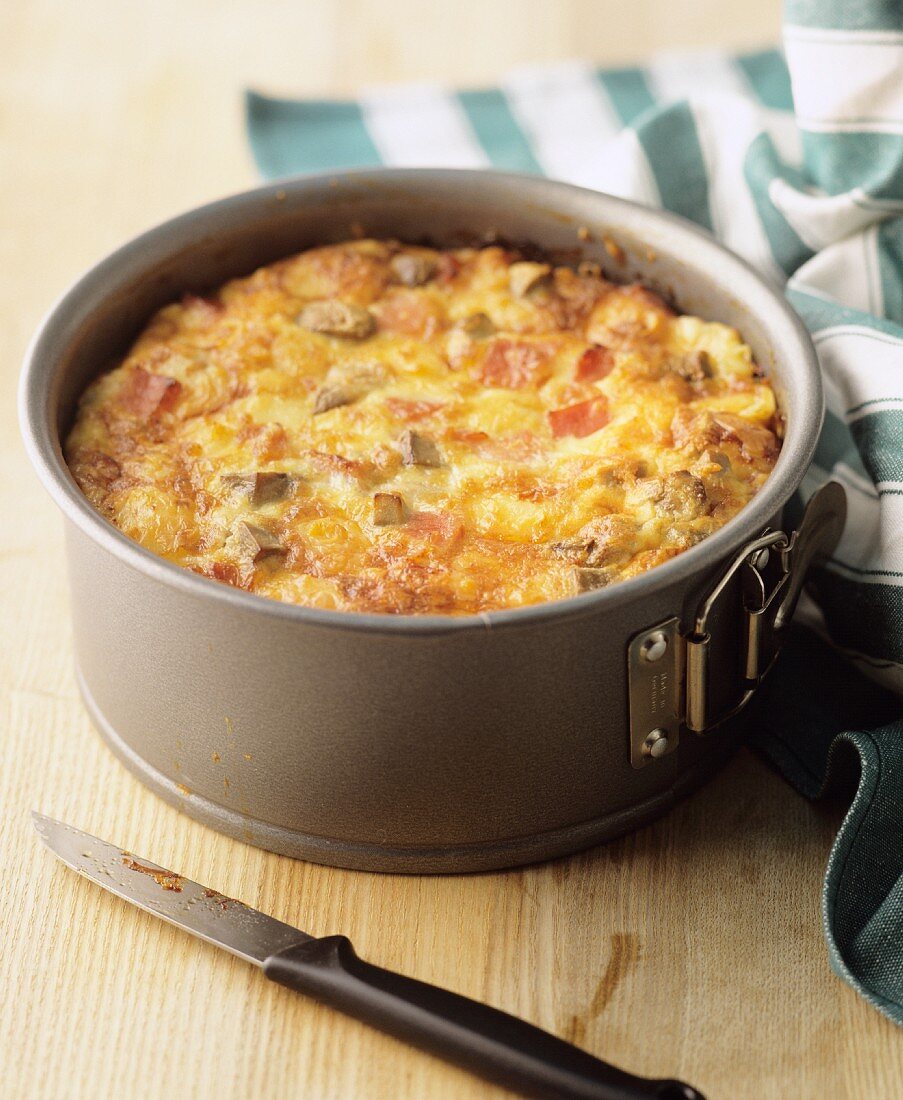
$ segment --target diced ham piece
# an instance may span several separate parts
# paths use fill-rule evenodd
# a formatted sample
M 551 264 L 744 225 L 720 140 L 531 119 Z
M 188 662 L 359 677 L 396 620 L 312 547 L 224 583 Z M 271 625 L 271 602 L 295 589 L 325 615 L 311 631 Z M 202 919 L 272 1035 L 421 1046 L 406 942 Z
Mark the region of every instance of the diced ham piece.
M 242 587 L 242 573 L 234 563 L 215 561 L 210 565 L 210 574 L 218 581 L 237 587 Z
M 123 396 L 124 403 L 130 412 L 145 421 L 159 413 L 171 411 L 178 397 L 182 387 L 178 381 L 165 375 L 149 373 L 141 368 L 136 368 L 131 375 L 130 381 Z
M 451 282 L 457 275 L 461 269 L 461 265 L 457 258 L 447 252 L 443 252 L 438 256 L 436 277 L 440 282 L 445 283 Z
M 455 442 L 459 442 L 469 444 L 478 444 L 486 442 L 490 437 L 485 431 L 462 428 L 451 428 L 447 434 L 447 438 Z
M 319 469 L 329 473 L 337 473 L 355 478 L 363 476 L 367 471 L 366 463 L 356 459 L 351 459 L 341 455 L 315 450 L 310 450 L 309 455 L 312 463 Z
M 412 400 L 394 397 L 388 397 L 384 402 L 393 416 L 404 421 L 417 421 L 425 418 L 439 411 L 444 406 L 440 403 L 423 400 Z
M 613 355 L 610 349 L 602 345 L 594 345 L 586 350 L 582 355 L 577 364 L 576 375 L 577 380 L 590 382 L 603 379 L 611 372 L 615 364 Z
M 455 516 L 446 512 L 417 512 L 410 517 L 407 525 L 409 530 L 422 535 L 435 546 L 450 548 L 462 540 L 464 536 L 464 524 Z
M 588 436 L 605 426 L 610 420 L 607 399 L 600 395 L 592 399 L 562 408 L 550 411 L 548 416 L 552 432 L 555 437 L 572 436 L 580 438 Z
M 548 350 L 535 344 L 506 340 L 497 340 L 490 347 L 482 363 L 479 374 L 480 381 L 485 385 L 511 389 L 522 389 L 532 385 L 539 385 L 548 378 L 550 372 L 548 363 L 549 355 Z

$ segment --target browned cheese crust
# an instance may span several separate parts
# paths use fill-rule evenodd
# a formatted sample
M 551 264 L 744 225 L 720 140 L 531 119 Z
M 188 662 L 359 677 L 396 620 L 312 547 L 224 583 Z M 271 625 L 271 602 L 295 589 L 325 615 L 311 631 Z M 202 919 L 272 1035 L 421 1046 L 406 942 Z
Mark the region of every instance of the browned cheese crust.
M 471 614 L 552 600 L 635 576 L 693 546 L 732 518 L 758 491 L 777 460 L 781 430 L 773 392 L 736 330 L 675 312 L 643 285 L 613 285 L 592 265 L 551 267 L 500 247 L 443 251 L 361 239 L 304 252 L 227 284 L 210 297 L 188 297 L 157 312 L 119 366 L 95 380 L 84 395 L 65 450 L 75 479 L 95 508 L 132 539 L 160 556 L 210 578 L 271 598 L 319 608 L 407 614 Z

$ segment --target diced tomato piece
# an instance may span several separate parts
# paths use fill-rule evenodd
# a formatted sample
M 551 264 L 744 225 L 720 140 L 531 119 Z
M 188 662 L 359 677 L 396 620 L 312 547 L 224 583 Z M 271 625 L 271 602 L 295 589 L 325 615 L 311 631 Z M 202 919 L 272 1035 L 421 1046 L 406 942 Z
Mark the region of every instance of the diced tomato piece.
M 131 413 L 146 420 L 159 413 L 171 411 L 181 391 L 181 383 L 170 377 L 159 374 L 152 374 L 139 367 L 132 372 L 131 378 L 123 396 L 124 403 Z
M 587 401 L 551 411 L 547 414 L 554 437 L 573 436 L 581 438 L 592 434 L 606 425 L 610 419 L 607 400 L 602 394 Z
M 539 385 L 548 378 L 550 372 L 548 362 L 549 350 L 535 344 L 506 340 L 497 340 L 491 345 L 480 367 L 479 378 L 485 385 L 511 389 L 521 389 L 531 385 Z
M 614 368 L 614 357 L 610 349 L 602 345 L 594 345 L 584 352 L 578 362 L 576 372 L 576 378 L 581 381 L 596 381 L 605 378 Z
M 404 421 L 417 421 L 429 416 L 443 408 L 441 403 L 422 400 L 412 400 L 394 397 L 387 397 L 385 403 L 392 415 Z

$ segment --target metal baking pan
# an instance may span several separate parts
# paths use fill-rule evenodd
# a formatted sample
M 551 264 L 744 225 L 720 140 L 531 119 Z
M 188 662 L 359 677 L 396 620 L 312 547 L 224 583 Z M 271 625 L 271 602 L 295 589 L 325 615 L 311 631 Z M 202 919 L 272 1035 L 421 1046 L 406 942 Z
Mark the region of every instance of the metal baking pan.
M 78 680 L 88 709 L 103 738 L 127 766 L 164 798 L 211 827 L 280 853 L 351 868 L 414 872 L 468 871 L 509 866 L 563 854 L 623 833 L 659 815 L 711 773 L 732 747 L 737 734 L 720 722 L 749 697 L 777 647 L 807 562 L 842 524 L 843 494 L 826 493 L 798 539 L 780 529 L 783 510 L 810 464 L 822 419 L 823 400 L 816 358 L 807 333 L 778 291 L 711 237 L 681 219 L 595 192 L 534 177 L 448 170 L 377 170 L 295 179 L 218 201 L 171 220 L 128 243 L 90 270 L 55 305 L 29 349 L 20 391 L 23 432 L 32 462 L 65 518 Z M 558 602 L 467 617 L 404 617 L 326 611 L 282 604 L 218 584 L 168 563 L 126 538 L 90 507 L 66 468 L 60 448 L 85 385 L 123 352 L 153 311 L 187 291 L 201 292 L 307 246 L 346 239 L 363 228 L 369 235 L 453 245 L 483 233 L 536 244 L 561 256 L 597 260 L 612 280 L 641 279 L 665 293 L 680 309 L 736 325 L 773 381 L 787 425 L 778 465 L 757 497 L 720 531 L 678 557 L 635 579 Z

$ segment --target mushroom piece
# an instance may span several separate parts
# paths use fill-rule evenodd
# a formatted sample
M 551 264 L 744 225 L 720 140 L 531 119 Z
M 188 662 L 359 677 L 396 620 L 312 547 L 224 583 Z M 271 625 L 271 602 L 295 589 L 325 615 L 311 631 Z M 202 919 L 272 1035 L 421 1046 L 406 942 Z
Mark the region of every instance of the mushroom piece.
M 256 562 L 270 555 L 284 553 L 285 549 L 273 533 L 260 526 L 242 521 L 238 521 L 233 530 L 240 551 L 244 557 L 249 557 L 251 561 Z
M 667 476 L 664 482 L 664 490 L 659 502 L 661 507 L 670 514 L 688 516 L 699 516 L 706 510 L 708 503 L 705 485 L 701 479 L 687 470 L 679 470 Z
M 256 507 L 284 499 L 292 489 L 293 481 L 291 475 L 283 472 L 257 472 L 225 475 L 221 479 L 233 496 L 246 498 L 252 506 Z
M 475 340 L 484 340 L 495 334 L 497 330 L 491 319 L 484 312 L 477 312 L 458 322 L 450 332 L 446 344 L 446 353 L 449 364 L 455 370 L 460 369 L 464 360 L 475 351 Z
M 671 369 L 677 375 L 692 384 L 700 384 L 704 381 L 713 377 L 713 365 L 709 353 L 703 349 L 699 349 L 673 362 Z
M 357 395 L 347 387 L 335 385 L 324 385 L 318 389 L 314 399 L 313 414 L 318 415 L 335 408 L 350 404 L 355 400 Z
M 575 567 L 573 574 L 578 592 L 586 592 L 605 587 L 610 583 L 610 575 L 607 570 L 601 568 L 581 567 Z
M 403 523 L 405 519 L 405 508 L 403 499 L 399 493 L 374 493 L 373 500 L 373 523 L 380 526 L 397 525 Z
M 516 297 L 522 298 L 538 287 L 540 283 L 550 275 L 552 270 L 549 264 L 530 261 L 522 261 L 511 264 L 508 271 L 509 288 Z
M 439 467 L 442 463 L 441 453 L 433 440 L 412 430 L 406 430 L 401 437 L 400 442 L 403 464 L 430 467 Z
M 389 265 L 392 273 L 399 282 L 406 286 L 411 287 L 421 286 L 430 280 L 437 271 L 437 264 L 434 258 L 425 254 L 408 252 L 398 254 L 392 258 Z
M 363 339 L 371 335 L 375 329 L 375 319 L 367 308 L 333 299 L 327 299 L 311 302 L 304 306 L 297 318 L 297 322 L 300 326 L 321 334 L 354 339 Z
M 497 330 L 495 325 L 489 316 L 483 312 L 477 312 L 467 317 L 460 325 L 461 330 L 470 337 L 477 339 L 484 339 L 494 334 Z
M 636 523 L 628 515 L 612 514 L 591 520 L 572 537 L 552 544 L 551 548 L 554 553 L 577 566 L 597 569 L 623 563 L 638 550 Z

